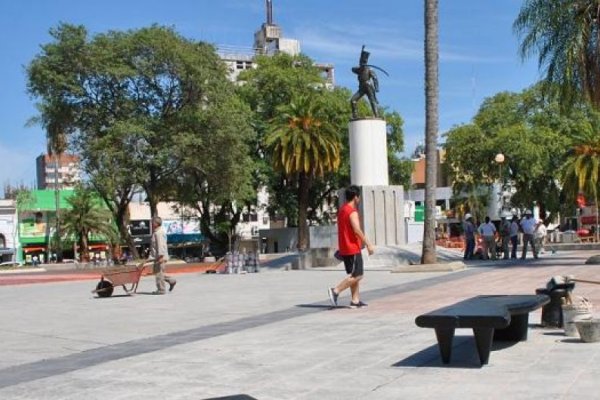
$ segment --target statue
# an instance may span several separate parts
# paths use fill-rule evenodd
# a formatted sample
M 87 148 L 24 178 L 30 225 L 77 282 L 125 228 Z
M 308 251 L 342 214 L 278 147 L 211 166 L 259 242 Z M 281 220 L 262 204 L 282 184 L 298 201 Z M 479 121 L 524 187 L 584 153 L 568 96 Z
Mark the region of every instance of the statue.
M 377 76 L 371 67 L 378 69 L 387 75 L 387 72 L 378 67 L 368 64 L 368 60 L 370 53 L 364 50 L 365 46 L 363 44 L 361 51 L 359 66 L 351 68 L 353 73 L 357 74 L 359 85 L 358 91 L 351 97 L 352 117 L 354 119 L 358 118 L 357 113 L 357 102 L 365 95 L 367 96 L 372 110 L 373 116 L 379 118 L 378 105 L 376 94 L 379 90 L 379 84 Z

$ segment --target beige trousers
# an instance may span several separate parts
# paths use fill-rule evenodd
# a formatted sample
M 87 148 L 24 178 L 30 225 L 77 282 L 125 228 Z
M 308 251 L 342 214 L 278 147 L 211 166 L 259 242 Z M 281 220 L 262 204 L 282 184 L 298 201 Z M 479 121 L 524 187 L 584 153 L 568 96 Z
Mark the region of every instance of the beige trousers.
M 166 290 L 165 285 L 165 281 L 172 285 L 176 280 L 165 274 L 165 267 L 166 263 L 162 262 L 163 263 L 154 263 L 153 267 L 153 271 L 155 274 L 155 278 L 156 282 L 157 290 L 161 292 L 165 292 Z

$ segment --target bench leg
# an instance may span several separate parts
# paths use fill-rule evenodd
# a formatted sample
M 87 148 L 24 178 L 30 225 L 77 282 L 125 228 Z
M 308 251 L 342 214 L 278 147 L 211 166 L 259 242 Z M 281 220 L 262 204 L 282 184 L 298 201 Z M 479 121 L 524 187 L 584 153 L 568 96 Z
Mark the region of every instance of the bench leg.
M 448 364 L 450 362 L 452 345 L 454 335 L 455 331 L 455 328 L 445 328 L 435 328 L 435 331 L 437 339 L 441 357 L 444 364 Z
M 482 366 L 488 363 L 493 339 L 494 335 L 494 328 L 473 328 L 474 335 L 479 357 Z
M 514 342 L 527 340 L 528 328 L 528 319 L 529 313 L 523 313 L 525 314 L 513 315 L 511 317 L 511 321 L 508 327 L 501 329 L 496 330 L 494 334 L 494 340 L 503 341 L 512 341 Z

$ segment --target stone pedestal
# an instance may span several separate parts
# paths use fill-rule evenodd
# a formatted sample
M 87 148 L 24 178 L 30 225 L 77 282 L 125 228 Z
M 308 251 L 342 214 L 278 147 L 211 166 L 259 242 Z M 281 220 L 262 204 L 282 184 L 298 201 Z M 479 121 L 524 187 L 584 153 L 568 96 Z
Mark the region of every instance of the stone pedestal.
M 351 183 L 358 186 L 383 186 L 388 185 L 387 138 L 386 133 L 386 124 L 385 120 L 372 118 L 373 119 L 362 119 L 352 120 L 349 124 L 349 139 L 351 170 Z
M 374 245 L 379 246 L 397 246 L 405 244 L 404 211 L 404 190 L 402 186 L 361 186 L 361 193 L 360 212 L 364 232 Z

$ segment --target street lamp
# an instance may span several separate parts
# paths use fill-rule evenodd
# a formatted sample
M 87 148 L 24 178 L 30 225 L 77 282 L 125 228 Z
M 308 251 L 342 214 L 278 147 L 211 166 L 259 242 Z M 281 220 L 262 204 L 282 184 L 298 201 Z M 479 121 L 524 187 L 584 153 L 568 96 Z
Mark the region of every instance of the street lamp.
M 502 177 L 502 165 L 505 160 L 505 158 L 504 154 L 500 153 L 499 153 L 495 155 L 494 161 L 498 164 L 499 172 L 499 181 L 500 189 L 498 194 L 500 198 L 500 205 L 499 215 L 501 216 L 503 212 L 504 208 L 503 184 Z

